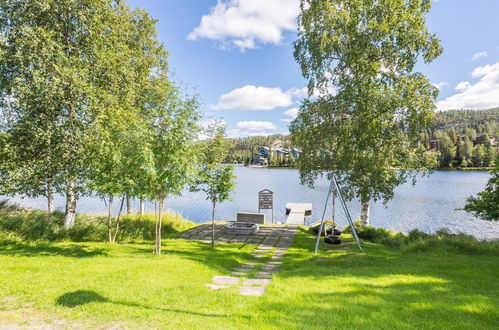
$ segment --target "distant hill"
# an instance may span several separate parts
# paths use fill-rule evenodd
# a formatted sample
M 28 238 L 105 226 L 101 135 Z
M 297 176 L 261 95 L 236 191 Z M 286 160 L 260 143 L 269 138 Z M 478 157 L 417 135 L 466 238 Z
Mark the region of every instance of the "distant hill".
M 436 113 L 435 129 L 442 130 L 453 128 L 457 130 L 462 130 L 468 128 L 476 128 L 480 125 L 495 123 L 495 124 L 499 123 L 499 107 L 487 110 L 457 110 L 441 111 Z
M 441 142 L 436 148 L 441 154 L 450 153 L 445 160 L 440 161 L 440 167 L 467 167 L 473 164 L 476 167 L 487 167 L 491 166 L 491 161 L 494 157 L 496 147 L 491 146 L 489 145 L 491 140 L 493 141 L 495 146 L 499 140 L 499 108 L 484 110 L 457 110 L 441 111 L 436 113 L 436 119 L 433 127 L 426 132 L 421 134 L 421 142 L 424 147 L 428 149 L 434 149 L 436 144 L 430 143 L 445 136 L 449 136 L 452 141 L 451 151 L 445 151 Z M 228 153 L 227 162 L 241 163 L 245 163 L 249 161 L 260 146 L 274 148 L 278 147 L 289 148 L 293 148 L 289 136 L 281 134 L 276 134 L 265 136 L 255 136 L 229 139 L 232 145 Z M 457 144 L 462 144 L 456 140 L 456 135 L 460 135 L 463 140 L 466 136 L 472 142 L 475 147 L 479 144 L 484 144 L 483 148 L 481 147 L 476 150 L 477 155 L 464 162 L 463 162 Z M 483 162 L 481 158 L 489 159 Z

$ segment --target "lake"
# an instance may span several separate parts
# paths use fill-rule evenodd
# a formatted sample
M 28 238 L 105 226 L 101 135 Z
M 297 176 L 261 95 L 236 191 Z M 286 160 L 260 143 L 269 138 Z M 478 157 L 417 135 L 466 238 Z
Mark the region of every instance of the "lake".
M 463 207 L 466 198 L 483 190 L 490 175 L 484 171 L 436 171 L 428 177 L 419 177 L 415 186 L 409 183 L 399 186 L 395 191 L 394 198 L 385 205 L 380 202 L 371 204 L 371 225 L 403 232 L 407 232 L 416 228 L 428 233 L 432 233 L 441 228 L 446 228 L 451 232 L 464 232 L 481 239 L 499 239 L 499 223 L 479 220 L 467 213 L 458 209 Z M 216 220 L 234 220 L 237 212 L 258 212 L 258 191 L 268 189 L 274 192 L 274 221 L 285 222 L 285 203 L 292 202 L 313 203 L 312 215 L 308 221 L 319 220 L 322 214 L 329 183 L 326 179 L 318 179 L 314 190 L 300 184 L 298 171 L 294 169 L 249 168 L 236 165 L 235 172 L 237 179 L 236 189 L 232 194 L 232 200 L 217 206 Z M 167 208 L 181 214 L 186 218 L 197 223 L 211 220 L 211 206 L 202 193 L 185 192 L 182 196 L 168 199 L 166 203 Z M 79 213 L 104 214 L 106 210 L 103 201 L 95 197 L 82 197 L 78 202 L 77 210 Z M 46 209 L 45 198 L 26 199 L 15 197 L 10 200 L 29 208 Z M 360 204 L 357 200 L 347 203 L 353 218 L 358 218 L 360 213 Z M 338 206 L 337 221 L 342 228 L 347 222 L 342 210 Z M 65 201 L 62 196 L 56 196 L 55 201 L 56 208 L 63 210 Z M 146 210 L 154 213 L 155 207 L 154 203 L 146 203 Z M 266 211 L 267 217 L 271 218 L 271 211 Z M 138 209 L 137 201 L 134 209 Z M 115 210 L 119 206 L 115 203 Z

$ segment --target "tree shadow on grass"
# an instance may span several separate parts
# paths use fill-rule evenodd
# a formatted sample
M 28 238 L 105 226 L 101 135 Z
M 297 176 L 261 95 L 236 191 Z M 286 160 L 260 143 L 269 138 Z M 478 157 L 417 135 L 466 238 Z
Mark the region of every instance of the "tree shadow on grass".
M 334 287 L 323 292 L 318 291 L 299 294 L 292 299 L 287 300 L 271 298 L 256 307 L 263 312 L 279 315 L 273 319 L 273 324 L 276 328 L 297 329 L 302 329 L 305 323 L 309 329 L 323 328 L 380 329 L 397 328 L 401 329 L 430 328 L 482 329 L 493 328 L 498 316 L 492 299 L 480 299 L 470 292 L 445 293 L 452 289 L 452 284 L 445 282 L 425 282 L 423 277 L 421 282 L 403 283 L 399 282 L 386 285 L 372 285 L 365 283 L 356 283 L 352 282 L 347 285 Z M 438 294 L 430 294 L 438 290 Z M 296 305 L 295 301 L 301 302 Z
M 209 314 L 189 311 L 174 309 L 162 308 L 144 305 L 133 302 L 114 300 L 109 299 L 94 291 L 86 290 L 79 290 L 66 293 L 57 298 L 56 304 L 64 307 L 73 308 L 92 303 L 107 303 L 150 310 L 152 309 L 165 312 L 169 312 L 189 314 L 194 316 L 213 317 L 231 317 L 230 315 L 214 314 Z
M 0 247 L 0 255 L 13 256 L 38 257 L 43 256 L 57 256 L 79 258 L 87 258 L 107 255 L 106 249 L 92 247 L 88 245 L 76 244 L 60 246 L 48 243 L 35 243 L 31 244 L 27 244 L 18 244 L 7 247 Z
M 364 244 L 364 252 L 359 252 L 353 247 L 348 251 L 335 250 L 335 247 L 323 245 L 317 255 L 302 252 L 312 252 L 314 239 L 307 236 L 300 236 L 277 274 L 286 286 L 298 286 L 291 289 L 293 298 L 285 300 L 272 297 L 256 308 L 283 316 L 275 319 L 275 327 L 293 329 L 300 328 L 299 324 L 306 324 L 310 328 L 320 328 L 328 326 L 335 328 L 444 328 L 453 326 L 457 328 L 493 328 L 499 316 L 497 309 L 499 302 L 492 293 L 496 287 L 494 279 L 494 258 L 488 256 L 472 257 L 455 252 L 451 253 L 431 252 L 413 253 L 396 250 L 373 244 Z M 309 285 L 311 289 L 305 290 L 300 289 L 300 285 Z M 308 284 L 302 283 L 305 278 Z

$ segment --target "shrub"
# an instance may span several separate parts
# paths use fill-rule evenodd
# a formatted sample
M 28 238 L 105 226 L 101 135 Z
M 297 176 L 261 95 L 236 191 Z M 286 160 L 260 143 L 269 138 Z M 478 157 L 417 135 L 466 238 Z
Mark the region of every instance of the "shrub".
M 4 246 L 13 245 L 20 243 L 22 241 L 20 237 L 18 237 L 15 233 L 9 232 L 4 232 L 0 231 L 0 246 Z
M 392 248 L 401 249 L 405 251 L 422 252 L 427 252 L 435 250 L 450 250 L 468 254 L 486 254 L 499 255 L 499 241 L 483 242 L 471 236 L 463 234 L 452 234 L 445 230 L 440 230 L 433 234 L 427 234 L 416 229 L 406 234 L 393 232 L 385 229 L 369 226 L 365 228 L 358 228 L 357 231 L 359 238 L 365 241 L 382 244 Z

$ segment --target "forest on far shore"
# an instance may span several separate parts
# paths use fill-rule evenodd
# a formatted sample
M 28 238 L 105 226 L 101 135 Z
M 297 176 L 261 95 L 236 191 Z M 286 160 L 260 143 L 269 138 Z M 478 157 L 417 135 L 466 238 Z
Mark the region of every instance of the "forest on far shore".
M 428 151 L 435 152 L 438 161 L 437 168 L 461 168 L 480 167 L 487 168 L 493 166 L 499 143 L 499 108 L 485 110 L 453 110 L 436 112 L 435 125 L 420 135 L 419 148 L 423 148 Z M 273 148 L 277 147 L 292 148 L 293 146 L 288 135 L 278 134 L 264 136 L 255 136 L 229 139 L 231 146 L 226 159 L 227 163 L 249 163 L 253 155 L 260 146 Z M 276 158 L 270 165 L 275 166 L 294 166 L 294 161 Z

